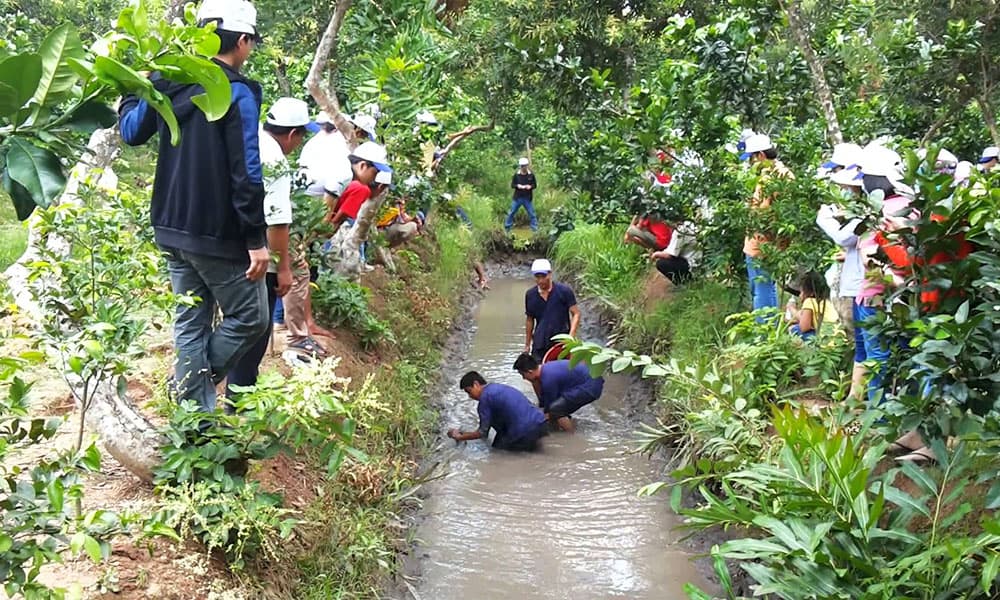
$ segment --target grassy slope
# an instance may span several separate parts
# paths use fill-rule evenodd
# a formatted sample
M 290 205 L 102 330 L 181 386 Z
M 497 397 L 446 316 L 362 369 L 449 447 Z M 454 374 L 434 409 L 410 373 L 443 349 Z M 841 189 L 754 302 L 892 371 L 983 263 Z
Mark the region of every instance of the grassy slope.
M 0 270 L 5 269 L 20 257 L 26 247 L 27 233 L 27 226 L 17 220 L 13 206 L 6 192 L 0 190 Z

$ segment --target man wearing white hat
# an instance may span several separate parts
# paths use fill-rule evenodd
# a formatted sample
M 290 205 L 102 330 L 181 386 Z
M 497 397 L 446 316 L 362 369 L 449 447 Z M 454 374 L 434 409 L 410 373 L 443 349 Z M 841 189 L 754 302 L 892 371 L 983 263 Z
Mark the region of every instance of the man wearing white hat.
M 301 145 L 308 132 L 318 132 L 319 126 L 311 121 L 307 104 L 301 100 L 285 97 L 277 100 L 266 113 L 266 119 L 260 128 L 260 156 L 264 171 L 265 192 L 264 209 L 267 231 L 268 247 L 274 260 L 269 265 L 266 279 L 269 305 L 268 314 L 273 313 L 278 297 L 285 297 L 293 286 L 292 257 L 289 250 L 289 227 L 292 222 L 291 171 L 286 157 Z M 240 359 L 227 376 L 227 390 L 229 397 L 233 396 L 232 386 L 250 386 L 256 384 L 260 363 L 266 351 L 270 336 L 270 323 L 267 331 Z M 296 311 L 292 305 L 285 313 L 285 321 L 289 329 L 308 329 L 306 315 L 301 311 Z M 306 289 L 308 289 L 308 270 L 306 270 Z
M 350 180 L 350 164 L 347 159 L 350 151 L 344 137 L 336 127 L 329 115 L 324 111 L 317 115 L 316 122 L 322 130 L 306 142 L 301 151 L 298 163 L 305 171 L 311 183 L 308 194 L 322 197 L 326 180 L 337 174 L 346 174 L 347 180 Z
M 765 194 L 766 183 L 775 177 L 790 179 L 795 178 L 777 158 L 777 152 L 769 136 L 762 134 L 755 134 L 746 139 L 744 152 L 740 156 L 741 160 L 749 160 L 751 165 L 759 169 L 758 179 L 753 195 L 748 202 L 751 212 L 767 208 L 771 205 L 773 197 Z M 747 267 L 753 309 L 778 308 L 777 287 L 771 276 L 760 264 L 761 244 L 770 240 L 761 233 L 751 232 L 746 236 L 743 249 Z
M 231 108 L 222 119 L 210 123 L 193 100 L 204 92 L 199 85 L 173 82 L 154 73 L 153 86 L 170 100 L 182 133 L 180 144 L 173 145 L 166 122 L 146 102 L 128 94 L 119 106 L 119 127 L 124 142 L 139 146 L 159 132 L 159 150 L 150 211 L 156 243 L 165 253 L 174 293 L 200 297 L 198 304 L 178 303 L 174 326 L 176 391 L 178 400 L 195 400 L 203 411 L 210 412 L 216 407 L 216 388 L 237 361 L 264 333 L 269 323 L 265 277 L 270 257 L 266 244 L 263 173 L 258 153 L 258 129 L 262 88 L 238 72 L 261 39 L 256 27 L 256 8 L 247 0 L 205 0 L 196 13 L 200 26 L 213 26 L 220 41 L 220 50 L 213 60 L 227 77 L 232 90 Z M 212 327 L 217 304 L 222 309 L 222 323 Z
M 527 291 L 525 297 L 526 329 L 526 339 L 524 352 L 532 354 L 537 360 L 542 361 L 548 351 L 556 344 L 551 338 L 556 335 L 563 334 L 576 335 L 581 316 L 573 290 L 566 284 L 553 281 L 551 264 L 547 259 L 541 258 L 533 261 L 531 268 L 536 284 Z
M 513 191 L 513 200 L 511 208 L 504 222 L 505 230 L 509 232 L 513 226 L 513 221 L 517 212 L 523 207 L 529 216 L 531 231 L 537 231 L 538 227 L 537 218 L 533 206 L 533 192 L 537 185 L 534 173 L 530 171 L 530 160 L 523 156 L 518 162 L 519 170 L 512 176 L 511 187 Z
M 996 168 L 1000 162 L 1000 147 L 994 146 L 989 146 L 983 150 L 979 159 L 978 162 L 979 169 L 983 172 L 989 172 Z

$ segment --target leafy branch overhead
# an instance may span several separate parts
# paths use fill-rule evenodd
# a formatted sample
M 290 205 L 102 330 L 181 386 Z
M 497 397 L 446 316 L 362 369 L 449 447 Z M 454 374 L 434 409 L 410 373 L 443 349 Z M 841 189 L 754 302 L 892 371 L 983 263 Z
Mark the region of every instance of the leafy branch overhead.
M 144 73 L 152 72 L 182 83 L 198 83 L 206 91 L 192 99 L 211 121 L 223 117 L 229 107 L 231 93 L 228 81 L 222 70 L 209 58 L 219 51 L 219 38 L 209 29 L 194 27 L 194 5 L 187 6 L 184 24 L 149 18 L 147 3 L 139 2 L 120 11 L 115 30 L 98 39 L 91 48 L 85 50 L 75 26 L 67 22 L 51 30 L 35 51 L 19 52 L 0 60 L 0 163 L 4 188 L 10 194 L 19 220 L 28 218 L 36 206 L 48 206 L 60 195 L 66 183 L 65 163 L 78 161 L 86 152 L 85 137 L 97 129 L 111 127 L 117 122 L 111 103 L 120 94 L 135 94 L 149 103 L 165 120 L 173 143 L 179 143 L 179 130 L 170 103 Z

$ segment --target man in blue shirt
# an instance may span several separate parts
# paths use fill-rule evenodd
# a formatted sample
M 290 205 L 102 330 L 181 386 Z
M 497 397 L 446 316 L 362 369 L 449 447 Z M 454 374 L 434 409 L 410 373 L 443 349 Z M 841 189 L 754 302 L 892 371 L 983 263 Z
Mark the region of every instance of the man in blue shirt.
M 538 259 L 533 262 L 531 270 L 537 285 L 529 289 L 525 295 L 526 334 L 525 353 L 530 353 L 540 361 L 554 344 L 551 339 L 554 335 L 567 334 L 575 337 L 580 320 L 580 313 L 573 290 L 567 285 L 553 281 L 551 263 L 546 259 Z
M 453 428 L 448 431 L 448 436 L 457 441 L 463 441 L 487 438 L 491 428 L 496 431 L 493 444 L 494 448 L 515 451 L 531 451 L 537 449 L 539 439 L 547 434 L 547 422 L 544 414 L 528 400 L 526 396 L 514 387 L 498 383 L 488 383 L 478 372 L 470 371 L 461 378 L 459 386 L 470 398 L 478 401 L 479 428 L 475 431 L 465 432 Z
M 556 422 L 561 430 L 571 432 L 575 431 L 575 426 L 569 416 L 584 406 L 598 399 L 603 393 L 604 377 L 592 378 L 586 364 L 580 363 L 571 369 L 569 360 L 559 360 L 541 364 L 530 354 L 524 353 L 519 356 L 514 364 L 514 369 L 519 372 L 524 379 L 532 383 L 539 401 L 540 408 L 545 412 L 549 420 Z

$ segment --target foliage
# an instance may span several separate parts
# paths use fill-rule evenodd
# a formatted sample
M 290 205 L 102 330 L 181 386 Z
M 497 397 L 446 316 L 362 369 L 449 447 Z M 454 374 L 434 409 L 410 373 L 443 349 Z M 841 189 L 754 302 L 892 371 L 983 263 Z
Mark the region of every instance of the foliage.
M 331 272 L 323 272 L 317 282 L 317 287 L 312 296 L 314 309 L 321 320 L 335 327 L 345 326 L 356 332 L 363 348 L 369 349 L 384 341 L 390 343 L 396 341 L 388 325 L 373 315 L 369 308 L 370 290 L 352 281 Z
M 705 506 L 683 511 L 691 528 L 744 526 L 760 532 L 760 536 L 734 539 L 712 549 L 715 556 L 736 561 L 754 579 L 754 595 L 770 594 L 780 598 L 932 598 L 947 597 L 988 598 L 996 590 L 1000 526 L 995 517 L 984 513 L 980 524 L 983 533 L 971 533 L 958 526 L 973 509 L 965 494 L 982 459 L 977 445 L 960 442 L 952 449 L 936 442 L 933 449 L 941 468 L 928 472 L 910 463 L 878 475 L 875 469 L 887 444 L 864 448 L 857 437 L 815 423 L 807 415 L 787 409 L 774 413 L 774 426 L 783 445 L 774 462 L 754 464 L 723 477 L 724 496 L 702 489 Z M 701 592 L 691 594 L 691 598 L 708 598 Z
M 39 572 L 46 564 L 61 561 L 63 552 L 68 550 L 76 554 L 83 552 L 94 562 L 99 562 L 108 556 L 110 549 L 107 539 L 129 528 L 130 519 L 104 510 L 94 510 L 83 514 L 70 510 L 83 496 L 82 476 L 100 470 L 100 454 L 94 445 L 79 449 L 66 449 L 36 462 L 30 469 L 22 466 L 20 452 L 30 452 L 54 438 L 63 422 L 62 418 L 32 415 L 30 404 L 31 385 L 19 377 L 28 360 L 8 357 L 0 360 L 0 465 L 2 525 L 0 532 L 0 584 L 8 597 L 22 596 L 29 599 L 62 599 L 67 592 L 63 588 L 51 589 L 38 581 Z
M 89 51 L 84 48 L 76 28 L 68 22 L 51 29 L 35 51 L 0 49 L 0 159 L 4 188 L 11 197 L 20 219 L 26 219 L 37 206 L 47 207 L 61 193 L 66 181 L 61 159 L 76 159 L 86 151 L 80 137 L 115 123 L 115 114 L 108 105 L 119 93 L 132 93 L 147 101 L 167 122 L 174 143 L 179 143 L 179 130 L 170 103 L 141 72 L 157 72 L 175 81 L 201 84 L 206 91 L 192 100 L 212 121 L 222 117 L 230 106 L 230 84 L 221 69 L 207 58 L 218 52 L 219 40 L 210 30 L 194 27 L 194 6 L 189 7 L 186 24 L 177 25 L 163 19 L 150 19 L 146 3 L 139 2 L 120 11 L 115 30 L 102 37 Z
M 576 274 L 579 284 L 579 292 L 598 299 L 610 306 L 621 309 L 635 292 L 635 283 L 643 269 L 645 261 L 636 247 L 625 244 L 622 238 L 623 232 L 603 225 L 581 225 L 559 237 L 554 249 L 554 256 L 558 271 Z
M 155 472 L 157 491 L 163 501 L 153 520 L 179 530 L 182 535 L 194 535 L 210 550 L 223 549 L 234 568 L 242 568 L 252 556 L 271 561 L 280 557 L 280 541 L 287 539 L 301 521 L 293 510 L 283 508 L 280 496 L 264 491 L 258 482 L 246 480 L 247 460 L 265 460 L 283 452 L 304 452 L 323 465 L 328 476 L 334 476 L 347 456 L 363 461 L 367 456 L 352 445 L 358 420 L 364 423 L 381 410 L 377 394 L 368 382 L 357 391 L 348 391 L 349 380 L 335 375 L 338 358 L 299 368 L 288 380 L 275 373 L 263 374 L 255 387 L 244 389 L 231 403 L 237 414 L 200 413 L 192 403 L 179 406 L 162 432 L 169 442 L 163 449 L 163 463 Z
M 173 307 L 175 298 L 165 286 L 160 268 L 161 254 L 153 243 L 148 225 L 148 207 L 145 200 L 127 192 L 109 194 L 84 186 L 81 190 L 82 203 L 56 205 L 38 212 L 37 227 L 39 233 L 62 241 L 43 245 L 36 260 L 29 265 L 29 283 L 43 313 L 39 339 L 71 389 L 82 411 L 77 445 L 82 444 L 83 420 L 97 389 L 112 382 L 122 391 L 126 383 L 124 376 L 138 358 L 145 355 L 144 336 L 150 323 L 159 328 L 160 318 L 150 319 L 151 315 L 166 316 Z M 64 248 L 72 249 L 67 256 Z

